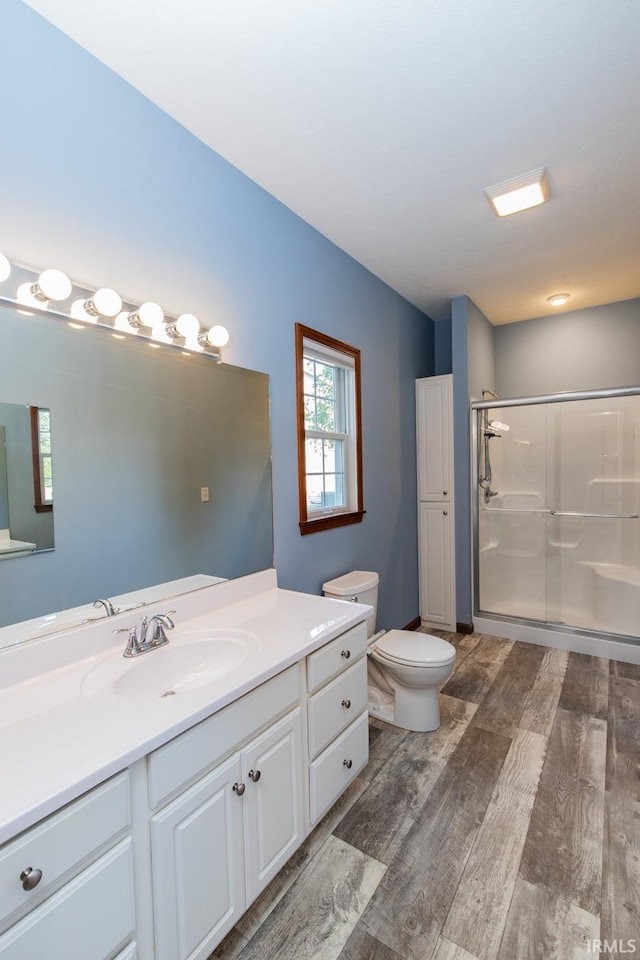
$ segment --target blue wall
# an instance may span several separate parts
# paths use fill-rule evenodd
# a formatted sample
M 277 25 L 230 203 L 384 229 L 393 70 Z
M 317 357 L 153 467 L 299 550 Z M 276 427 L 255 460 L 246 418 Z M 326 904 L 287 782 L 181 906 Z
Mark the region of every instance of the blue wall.
M 82 49 L 17 0 L 4 0 L 0 17 L 0 77 L 3 91 L 3 147 L 0 153 L 0 247 L 11 258 L 38 266 L 57 266 L 85 285 L 111 285 L 132 301 L 157 299 L 169 313 L 192 311 L 204 321 L 225 323 L 233 338 L 224 355 L 227 362 L 264 371 L 271 375 L 275 560 L 282 587 L 317 592 L 323 580 L 353 568 L 374 568 L 381 574 L 380 626 L 400 626 L 418 614 L 414 378 L 434 373 L 433 322 L 203 144 Z M 298 320 L 362 349 L 364 471 L 366 516 L 362 524 L 300 538 L 298 524 L 293 324 Z
M 497 390 L 502 398 L 635 385 L 640 384 L 640 299 L 633 299 L 495 327 L 495 357 Z

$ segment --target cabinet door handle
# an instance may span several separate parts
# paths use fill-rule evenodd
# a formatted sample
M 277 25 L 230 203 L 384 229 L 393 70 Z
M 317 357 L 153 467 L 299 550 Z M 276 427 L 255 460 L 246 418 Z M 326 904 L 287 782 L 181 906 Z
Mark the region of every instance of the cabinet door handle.
M 348 649 L 346 649 L 341 651 L 341 656 L 345 659 L 349 659 L 351 655 L 351 651 Z
M 347 769 L 351 769 L 352 767 L 352 760 L 350 759 L 343 759 L 343 764 Z
M 448 515 L 448 511 L 444 510 L 443 511 L 443 515 L 446 516 Z
M 240 783 L 236 782 L 233 786 L 233 790 L 238 796 L 242 796 L 245 792 L 246 786 L 244 783 Z
M 442 492 L 444 496 L 447 496 L 448 495 L 448 491 L 447 490 L 443 490 Z
M 350 709 L 351 705 L 351 701 L 348 699 L 343 699 L 342 702 L 342 706 L 346 709 Z
M 261 776 L 261 770 L 250 770 L 248 774 L 249 778 L 255 783 L 257 783 Z
M 23 889 L 29 891 L 35 888 L 39 883 L 42 878 L 42 871 L 39 869 L 34 869 L 29 867 L 22 871 L 19 878 L 22 882 Z

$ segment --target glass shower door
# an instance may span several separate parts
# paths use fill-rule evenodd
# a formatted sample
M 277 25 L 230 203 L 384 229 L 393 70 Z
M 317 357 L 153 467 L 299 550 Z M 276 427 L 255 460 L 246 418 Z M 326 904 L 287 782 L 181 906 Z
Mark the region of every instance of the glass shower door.
M 478 576 L 480 612 L 634 637 L 640 633 L 640 399 L 637 395 L 528 404 L 478 411 Z

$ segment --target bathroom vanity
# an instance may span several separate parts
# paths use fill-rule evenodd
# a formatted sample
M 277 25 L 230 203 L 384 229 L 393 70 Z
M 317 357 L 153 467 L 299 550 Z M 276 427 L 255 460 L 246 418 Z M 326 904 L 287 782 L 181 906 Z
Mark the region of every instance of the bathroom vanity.
M 148 606 L 147 615 L 175 610 L 169 645 L 129 660 L 122 658 L 126 636 L 112 633 L 140 621 L 141 611 L 132 611 L 0 651 L 0 750 L 3 786 L 0 796 L 0 960 L 43 956 L 59 960 L 204 960 L 271 880 L 368 761 L 366 654 L 368 607 L 280 590 L 272 569 Z

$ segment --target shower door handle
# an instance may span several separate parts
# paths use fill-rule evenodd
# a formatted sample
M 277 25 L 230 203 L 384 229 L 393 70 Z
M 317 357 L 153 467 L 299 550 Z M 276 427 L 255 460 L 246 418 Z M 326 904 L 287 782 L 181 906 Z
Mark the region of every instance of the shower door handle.
M 594 513 L 586 513 L 570 511 L 564 511 L 550 510 L 551 516 L 574 518 L 592 518 L 615 519 L 640 519 L 640 514 L 616 514 Z

